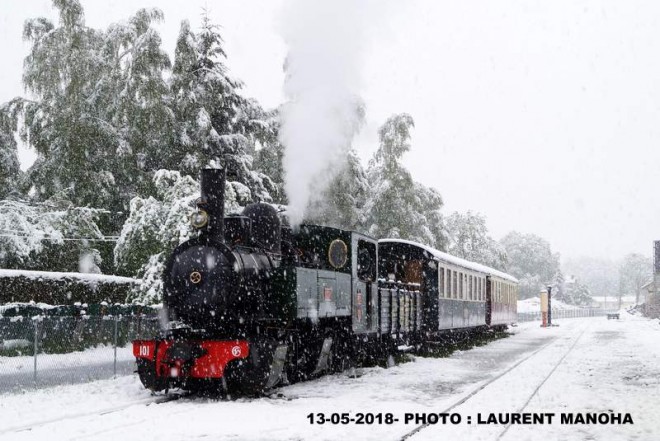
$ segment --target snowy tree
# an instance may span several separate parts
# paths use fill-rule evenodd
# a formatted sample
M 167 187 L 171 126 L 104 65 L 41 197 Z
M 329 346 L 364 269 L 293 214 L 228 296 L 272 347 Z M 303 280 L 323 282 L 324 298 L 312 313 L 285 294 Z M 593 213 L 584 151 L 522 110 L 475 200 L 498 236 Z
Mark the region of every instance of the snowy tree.
M 620 265 L 619 271 L 620 283 L 620 289 L 618 295 L 620 304 L 622 295 L 635 295 L 636 304 L 639 304 L 641 290 L 642 286 L 650 280 L 652 276 L 652 262 L 650 258 L 637 253 L 634 253 L 626 255 Z
M 571 275 L 564 283 L 564 288 L 562 292 L 555 295 L 555 291 L 553 289 L 553 297 L 566 303 L 579 306 L 588 306 L 592 301 L 591 292 L 587 286 L 579 282 L 577 278 Z
M 111 25 L 105 35 L 104 53 L 108 60 L 111 70 L 108 90 L 114 94 L 112 105 L 112 124 L 118 136 L 115 152 L 121 163 L 119 179 L 125 189 L 123 195 L 126 202 L 136 194 L 144 194 L 151 184 L 153 172 L 162 168 L 164 159 L 173 146 L 175 126 L 175 118 L 172 110 L 169 87 L 164 78 L 171 66 L 168 55 L 161 47 L 161 38 L 152 26 L 163 19 L 163 13 L 156 9 L 141 9 L 125 23 Z
M 523 299 L 537 296 L 542 288 L 552 283 L 559 268 L 559 255 L 553 253 L 550 244 L 541 237 L 531 234 L 523 234 L 516 232 L 510 232 L 500 242 L 504 247 L 508 260 L 508 272 L 520 280 L 519 298 Z
M 351 148 L 347 153 L 345 162 L 337 172 L 326 188 L 322 191 L 322 195 L 312 201 L 306 211 L 305 222 L 316 223 L 351 230 L 359 230 L 362 213 L 369 187 L 366 174 L 355 151 Z
M 223 62 L 226 57 L 217 25 L 212 24 L 205 12 L 203 16 L 201 32 L 195 34 L 186 20 L 182 23 L 177 43 L 171 85 L 177 124 L 176 148 L 172 150 L 165 165 L 193 176 L 202 168 L 210 163 L 226 167 L 228 179 L 242 184 L 250 190 L 249 198 L 255 201 L 272 201 L 271 192 L 277 192 L 277 187 L 268 176 L 255 170 L 253 165 L 255 146 L 258 142 L 271 136 L 272 126 L 273 119 L 253 100 L 247 99 L 238 93 L 243 83 L 230 77 Z
M 85 25 L 83 9 L 78 0 L 53 0 L 59 15 L 58 27 L 45 18 L 27 20 L 24 29 L 24 38 L 32 44 L 25 61 L 23 81 L 32 98 L 13 100 L 24 119 L 23 140 L 36 149 L 39 157 L 28 172 L 32 187 L 31 194 L 41 201 L 55 195 L 69 199 L 74 205 L 103 207 L 116 212 L 125 211 L 131 198 L 144 190 L 144 184 L 151 184 L 150 175 L 157 165 L 152 163 L 161 148 L 167 151 L 172 115 L 167 105 L 168 88 L 163 78 L 163 71 L 169 67 L 168 55 L 160 49 L 160 38 L 151 25 L 163 17 L 158 10 L 140 10 L 125 23 L 110 26 L 107 32 L 93 29 Z M 118 230 L 124 217 L 114 215 L 111 228 Z
M 11 195 L 18 195 L 17 187 L 20 177 L 20 167 L 17 154 L 17 144 L 14 135 L 16 131 L 16 126 L 14 120 L 11 116 L 8 106 L 3 106 L 0 110 L 0 199 L 5 198 Z
M 411 129 L 415 126 L 411 116 L 407 114 L 398 114 L 389 118 L 379 131 L 380 145 L 368 167 L 367 176 L 371 186 L 364 206 L 362 224 L 368 233 L 376 237 L 387 237 L 400 238 L 417 241 L 444 250 L 446 240 L 440 210 L 443 204 L 442 198 L 436 190 L 427 188 L 413 180 L 411 174 L 401 165 L 401 157 L 410 150 Z
M 23 80 L 27 89 L 36 98 L 22 101 L 25 118 L 24 138 L 36 149 L 39 157 L 29 172 L 31 181 L 35 184 L 33 191 L 39 199 L 45 199 L 55 194 L 65 195 L 77 204 L 91 203 L 100 206 L 98 198 L 106 196 L 115 183 L 107 176 L 96 175 L 105 159 L 103 150 L 94 147 L 109 143 L 108 130 L 102 125 L 103 117 L 94 111 L 94 105 L 89 98 L 94 97 L 95 87 L 106 71 L 102 57 L 96 56 L 102 49 L 103 39 L 101 33 L 85 26 L 82 6 L 76 1 L 57 0 L 53 3 L 59 11 L 60 27 L 43 18 L 28 20 L 24 28 L 24 38 L 32 43 L 32 47 L 25 61 Z M 78 184 L 95 182 L 95 188 Z
M 2 200 L 0 204 L 0 267 L 9 268 L 57 271 L 78 271 L 80 258 L 91 253 L 94 257 L 94 264 L 98 266 L 101 262 L 97 246 L 104 237 L 96 224 L 101 211 L 88 208 L 75 208 L 62 201 L 50 200 L 42 204 L 30 204 L 15 200 Z
M 152 255 L 172 250 L 180 243 L 190 238 L 193 232 L 189 224 L 189 217 L 194 210 L 194 202 L 199 194 L 199 186 L 195 180 L 176 171 L 160 170 L 154 175 L 154 183 L 156 190 L 156 197 L 137 197 L 131 200 L 129 216 L 123 227 L 120 237 L 115 248 L 115 263 L 119 272 L 128 275 L 137 276 Z
M 199 195 L 199 183 L 190 177 L 177 171 L 159 170 L 154 174 L 153 183 L 156 190 L 155 197 L 137 197 L 131 200 L 129 217 L 125 223 L 114 251 L 115 265 L 120 273 L 141 278 L 143 282 L 131 299 L 144 303 L 156 303 L 160 301 L 162 294 L 161 276 L 166 260 L 176 246 L 191 238 L 196 234 L 190 225 L 190 216 L 195 210 L 195 202 Z M 239 192 L 247 190 L 232 183 L 226 183 L 225 192 L 225 213 L 240 212 L 241 207 L 238 201 L 245 199 Z
M 502 270 L 506 270 L 506 253 L 503 246 L 489 236 L 485 218 L 482 214 L 469 212 L 463 214 L 456 212 L 452 213 L 447 219 L 446 226 L 449 243 L 448 252 L 453 255 L 498 269 Z
M 258 142 L 259 149 L 256 148 L 254 166 L 256 171 L 264 175 L 268 176 L 273 184 L 274 188 L 271 194 L 274 203 L 283 204 L 287 204 L 288 202 L 284 188 L 284 170 L 283 166 L 284 146 L 279 142 L 277 133 L 279 129 L 279 123 L 273 118 L 267 120 L 267 125 L 270 129 L 266 131 Z
M 552 296 L 562 300 L 566 292 L 565 278 L 560 268 L 555 275 L 554 283 L 552 285 L 552 293 L 551 291 Z

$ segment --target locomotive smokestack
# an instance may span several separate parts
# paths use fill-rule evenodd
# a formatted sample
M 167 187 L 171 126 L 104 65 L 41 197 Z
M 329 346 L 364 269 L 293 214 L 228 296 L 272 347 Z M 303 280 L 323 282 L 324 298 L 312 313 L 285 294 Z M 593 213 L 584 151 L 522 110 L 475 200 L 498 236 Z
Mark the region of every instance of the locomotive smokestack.
M 206 210 L 209 216 L 207 231 L 213 236 L 219 240 L 224 242 L 224 203 L 225 181 L 225 169 L 203 169 L 201 172 L 201 199 L 200 206 Z

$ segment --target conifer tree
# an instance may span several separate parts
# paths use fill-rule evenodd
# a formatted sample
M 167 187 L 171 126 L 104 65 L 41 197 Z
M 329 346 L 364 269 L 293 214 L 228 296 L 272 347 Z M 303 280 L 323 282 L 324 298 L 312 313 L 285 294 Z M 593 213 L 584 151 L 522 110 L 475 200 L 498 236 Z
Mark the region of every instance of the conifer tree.
M 268 127 L 264 120 L 266 115 L 256 101 L 244 98 L 239 92 L 243 83 L 230 77 L 223 61 L 226 57 L 217 25 L 210 21 L 208 14 L 203 13 L 201 31 L 195 34 L 187 21 L 182 22 L 176 48 L 171 87 L 177 123 L 176 152 L 169 159 L 169 168 L 178 169 L 187 174 L 196 176 L 200 168 L 212 164 L 226 167 L 229 180 L 238 187 L 250 189 L 243 204 L 253 201 L 273 201 L 270 192 L 276 190 L 275 184 L 264 174 L 255 171 L 253 165 L 255 145 L 260 136 L 267 136 Z

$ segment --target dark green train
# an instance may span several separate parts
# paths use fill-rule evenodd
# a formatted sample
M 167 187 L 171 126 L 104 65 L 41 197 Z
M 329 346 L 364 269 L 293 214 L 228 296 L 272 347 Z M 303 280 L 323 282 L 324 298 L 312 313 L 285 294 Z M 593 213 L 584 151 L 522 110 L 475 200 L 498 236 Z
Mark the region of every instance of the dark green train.
M 445 258 L 443 254 L 418 244 L 393 240 L 380 241 L 356 232 L 315 225 L 303 225 L 291 230 L 272 206 L 260 203 L 250 205 L 238 216 L 224 216 L 224 171 L 215 169 L 202 170 L 202 189 L 197 212 L 191 220 L 200 235 L 178 247 L 171 256 L 164 272 L 164 307 L 168 324 L 158 339 L 135 341 L 133 347 L 141 380 L 148 389 L 161 390 L 173 387 L 195 390 L 222 390 L 257 393 L 278 385 L 387 358 L 401 344 L 418 345 L 449 330 L 504 325 L 515 320 L 515 278 L 465 261 Z M 498 297 L 504 286 L 511 297 Z

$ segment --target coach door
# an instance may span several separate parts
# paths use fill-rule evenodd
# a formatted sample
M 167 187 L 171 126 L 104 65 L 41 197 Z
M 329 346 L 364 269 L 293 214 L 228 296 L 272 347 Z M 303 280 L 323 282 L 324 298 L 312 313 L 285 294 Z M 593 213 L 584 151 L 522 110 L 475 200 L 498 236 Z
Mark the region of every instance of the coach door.
M 486 280 L 486 304 L 485 308 L 486 320 L 486 324 L 489 325 L 491 324 L 492 312 L 492 284 L 491 277 L 487 275 Z
M 379 323 L 377 311 L 377 282 L 376 278 L 377 266 L 377 243 L 355 235 L 353 237 L 354 262 L 353 305 L 353 331 L 357 333 L 375 331 L 378 327 Z

